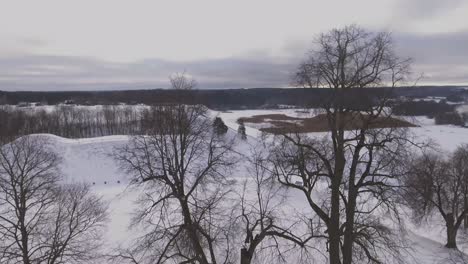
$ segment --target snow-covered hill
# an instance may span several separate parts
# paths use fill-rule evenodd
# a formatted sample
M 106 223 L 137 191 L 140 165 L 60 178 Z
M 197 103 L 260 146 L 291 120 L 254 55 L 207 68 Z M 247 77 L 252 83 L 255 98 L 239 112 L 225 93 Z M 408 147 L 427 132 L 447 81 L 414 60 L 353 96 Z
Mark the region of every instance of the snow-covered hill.
M 128 229 L 131 223 L 131 217 L 137 193 L 131 189 L 127 189 L 128 179 L 125 174 L 111 156 L 114 149 L 128 142 L 129 136 L 113 136 L 84 139 L 67 139 L 51 135 L 47 135 L 63 159 L 62 169 L 67 181 L 74 181 L 86 182 L 92 185 L 95 192 L 101 195 L 109 202 L 110 218 L 106 238 L 106 244 L 109 249 L 129 242 L 133 234 Z M 457 253 L 444 247 L 444 227 L 435 220 L 429 224 L 418 226 L 408 221 L 407 226 L 409 231 L 407 235 L 407 243 L 410 247 L 409 252 L 406 256 L 406 263 L 442 263 L 449 258 L 454 259 L 458 257 Z M 418 138 L 433 138 L 443 149 L 451 150 L 461 143 L 468 143 L 468 129 L 450 126 L 436 126 L 425 120 L 420 120 L 422 127 L 410 128 Z M 230 134 L 235 135 L 238 125 L 235 120 L 242 116 L 258 114 L 259 111 L 235 111 L 225 113 L 221 112 L 212 114 L 221 116 L 230 129 Z M 243 142 L 238 146 L 240 152 L 248 151 L 249 145 L 255 144 L 256 138 L 260 134 L 258 130 L 252 127 L 248 127 L 247 132 L 249 136 L 247 143 Z M 245 177 L 245 170 L 240 163 L 237 169 L 231 176 L 240 179 Z M 468 253 L 468 247 L 465 241 L 460 241 L 462 250 Z M 291 110 L 281 110 L 288 113 L 302 114 Z M 297 203 L 291 195 L 289 203 Z M 267 110 L 261 113 L 273 113 Z

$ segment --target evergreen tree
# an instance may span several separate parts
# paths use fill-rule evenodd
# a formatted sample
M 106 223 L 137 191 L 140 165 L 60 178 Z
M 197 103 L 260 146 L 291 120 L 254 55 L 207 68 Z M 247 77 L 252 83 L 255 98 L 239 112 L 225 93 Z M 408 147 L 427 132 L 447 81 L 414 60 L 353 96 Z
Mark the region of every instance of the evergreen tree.
M 228 128 L 220 117 L 216 117 L 213 123 L 213 127 L 214 131 L 217 135 L 223 135 L 227 133 L 228 129 Z
M 245 126 L 243 122 L 239 122 L 238 133 L 240 136 L 242 140 L 246 140 L 247 139 L 246 130 Z

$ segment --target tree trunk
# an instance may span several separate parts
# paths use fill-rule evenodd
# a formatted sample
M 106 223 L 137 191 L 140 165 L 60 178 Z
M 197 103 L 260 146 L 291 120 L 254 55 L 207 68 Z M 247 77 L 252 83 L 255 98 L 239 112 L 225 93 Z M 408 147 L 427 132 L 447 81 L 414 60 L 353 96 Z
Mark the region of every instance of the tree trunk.
M 348 207 L 346 209 L 346 226 L 344 231 L 343 254 L 343 264 L 352 264 L 352 258 L 354 239 L 354 228 L 356 199 L 356 195 L 353 194 L 355 188 L 350 188 L 349 192 L 350 192 L 348 203 Z
M 447 228 L 447 242 L 446 246 L 447 248 L 451 248 L 456 249 L 457 247 L 456 241 L 457 231 L 454 227 L 450 228 Z
M 337 202 L 336 195 L 334 195 L 334 190 L 332 190 L 332 203 L 330 223 L 328 227 L 329 239 L 329 256 L 330 264 L 341 264 L 340 255 L 340 233 L 339 212 L 339 197 Z
M 197 256 L 199 263 L 204 264 L 209 264 L 209 263 L 202 246 L 201 246 L 197 232 L 192 221 L 191 216 L 190 210 L 185 200 L 181 199 L 180 203 L 182 208 L 182 212 L 184 219 L 184 224 L 186 227 L 190 241 Z
M 23 260 L 23 264 L 30 264 L 29 253 L 29 238 L 28 240 L 29 234 L 26 225 L 26 215 L 27 211 L 26 206 L 26 195 L 21 191 L 20 192 L 20 207 L 18 210 L 19 221 L 19 225 L 21 236 L 21 241 L 17 241 L 17 243 L 21 243 L 22 256 Z M 21 186 L 21 190 L 22 189 L 23 186 Z
M 447 215 L 447 221 L 446 225 L 447 229 L 447 243 L 445 246 L 448 248 L 457 249 L 457 247 L 456 238 L 458 229 L 456 226 L 455 228 L 453 216 L 451 213 Z
M 253 256 L 252 255 L 246 248 L 242 248 L 241 251 L 240 264 L 250 264 Z
M 464 200 L 464 210 L 467 211 L 468 207 L 468 197 L 465 193 Z M 465 214 L 464 219 L 464 228 L 467 229 L 468 227 L 468 214 Z
M 340 234 L 340 189 L 341 180 L 343 176 L 345 161 L 343 153 L 340 148 L 337 152 L 337 155 L 335 167 L 335 174 L 332 179 L 331 194 L 331 207 L 330 222 L 328 226 L 329 240 L 329 256 L 330 264 L 341 264 L 340 253 L 341 249 L 340 248 L 341 241 Z

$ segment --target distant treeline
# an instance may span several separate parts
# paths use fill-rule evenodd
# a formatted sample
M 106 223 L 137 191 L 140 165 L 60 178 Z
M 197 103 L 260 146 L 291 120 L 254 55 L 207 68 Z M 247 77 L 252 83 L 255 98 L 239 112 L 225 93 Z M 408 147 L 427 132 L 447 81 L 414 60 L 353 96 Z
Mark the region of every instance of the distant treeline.
M 91 108 L 87 107 L 69 106 L 60 106 L 47 110 L 43 108 L 34 108 L 0 107 L 0 139 L 8 139 L 15 138 L 19 136 L 37 133 L 48 133 L 69 138 L 80 138 L 95 137 L 111 135 L 124 135 L 145 134 L 154 126 L 157 113 L 157 108 L 153 107 L 136 107 L 126 106 L 106 105 L 106 106 Z
M 409 101 L 399 102 L 393 105 L 392 109 L 394 114 L 398 115 L 413 116 L 426 116 L 429 118 L 434 118 L 437 125 L 446 125 L 448 124 L 460 126 L 466 126 L 468 123 L 468 113 L 460 113 L 455 109 L 460 105 L 448 104 L 446 100 L 442 100 L 438 102 L 432 101 Z
M 66 101 L 73 103 L 86 105 L 109 104 L 125 103 L 128 104 L 137 104 L 141 103 L 150 105 L 154 104 L 169 103 L 202 104 L 214 109 L 234 109 L 272 107 L 280 105 L 287 105 L 316 107 L 323 103 L 323 98 L 329 96 L 332 90 L 328 89 L 314 88 L 254 88 L 252 89 L 201 90 L 169 90 L 165 89 L 143 90 L 111 91 L 71 91 L 67 92 L 63 91 L 57 92 L 4 92 L 0 91 L 0 104 L 17 104 L 23 102 L 40 102 L 43 104 L 55 104 L 62 103 Z M 393 96 L 419 97 L 430 96 L 441 96 L 445 97 L 464 92 L 460 87 L 452 86 L 439 87 L 435 86 L 433 87 L 420 87 L 400 88 L 394 89 Z M 370 96 L 379 96 L 377 95 L 388 93 L 388 88 L 366 88 L 364 89 L 355 89 L 349 94 L 356 94 L 355 98 L 364 93 Z
M 439 102 L 429 101 L 407 101 L 403 102 L 400 102 L 393 107 L 393 111 L 396 115 L 417 116 L 427 116 L 432 118 L 441 113 L 451 112 L 455 112 L 455 105 L 448 104 L 444 101 Z

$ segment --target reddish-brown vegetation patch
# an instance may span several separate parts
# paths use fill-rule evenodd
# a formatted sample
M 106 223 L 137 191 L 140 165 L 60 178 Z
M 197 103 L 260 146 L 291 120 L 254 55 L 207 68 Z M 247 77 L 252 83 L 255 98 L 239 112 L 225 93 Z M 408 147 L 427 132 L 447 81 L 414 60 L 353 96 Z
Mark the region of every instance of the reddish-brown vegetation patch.
M 259 123 L 271 124 L 271 127 L 262 128 L 259 130 L 266 132 L 276 134 L 295 133 L 325 132 L 330 130 L 326 114 L 320 114 L 311 118 L 303 118 L 293 117 L 282 114 L 271 114 L 269 115 L 257 115 L 250 117 L 245 117 L 239 118 L 239 121 L 246 123 L 252 123 L 261 124 Z M 394 118 L 388 117 L 371 118 L 364 114 L 348 114 L 343 117 L 346 130 L 353 130 L 362 128 L 365 124 L 369 128 L 379 128 L 402 127 L 417 127 L 414 124 Z

